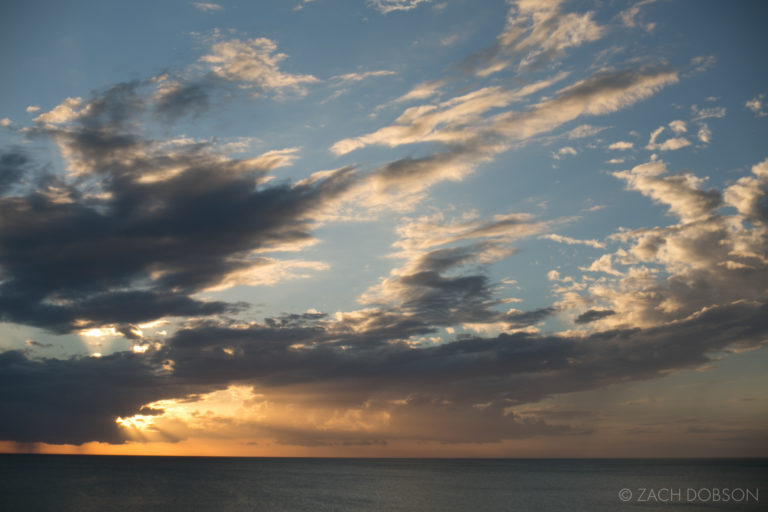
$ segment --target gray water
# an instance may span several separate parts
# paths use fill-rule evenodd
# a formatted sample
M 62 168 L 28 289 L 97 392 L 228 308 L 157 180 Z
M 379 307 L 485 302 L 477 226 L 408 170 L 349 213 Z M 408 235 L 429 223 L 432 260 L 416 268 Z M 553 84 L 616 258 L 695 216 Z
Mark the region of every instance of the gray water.
M 672 460 L 577 460 L 299 459 L 152 457 L 33 455 L 0 455 L 0 510 L 9 511 L 270 511 L 397 511 L 473 511 L 631 511 L 654 510 L 675 511 L 768 510 L 768 459 Z

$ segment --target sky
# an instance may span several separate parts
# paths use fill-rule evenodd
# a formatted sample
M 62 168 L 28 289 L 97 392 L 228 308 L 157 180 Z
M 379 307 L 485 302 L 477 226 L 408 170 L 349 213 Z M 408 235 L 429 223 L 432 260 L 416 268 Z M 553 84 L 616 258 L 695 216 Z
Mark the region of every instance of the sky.
M 0 21 L 1 66 L 0 105 L 0 451 L 104 454 L 399 457 L 768 457 L 768 70 L 765 2 L 561 0 L 330 0 L 66 2 L 6 2 Z

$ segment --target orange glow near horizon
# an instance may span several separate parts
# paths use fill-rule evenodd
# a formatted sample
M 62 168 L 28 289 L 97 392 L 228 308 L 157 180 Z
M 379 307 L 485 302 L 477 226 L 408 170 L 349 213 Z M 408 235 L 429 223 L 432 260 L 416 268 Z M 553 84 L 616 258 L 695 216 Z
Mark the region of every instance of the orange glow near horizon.
M 0 440 L 0 453 L 21 453 L 81 455 L 226 457 L 260 457 L 277 458 L 281 457 L 356 458 L 614 458 L 645 458 L 668 457 L 695 458 L 703 456 L 699 445 L 683 443 L 672 437 L 627 450 L 629 441 L 624 437 L 609 434 L 602 438 L 592 436 L 577 440 L 538 438 L 482 444 L 464 443 L 446 445 L 438 442 L 396 441 L 386 445 L 364 446 L 343 446 L 338 444 L 322 446 L 297 446 L 278 444 L 269 438 L 263 440 L 192 438 L 176 443 L 166 442 L 142 442 L 130 441 L 120 445 L 93 442 L 80 445 L 53 445 L 45 443 L 16 443 Z M 721 449 L 706 457 L 749 457 L 755 454 L 748 451 L 735 452 L 725 443 Z

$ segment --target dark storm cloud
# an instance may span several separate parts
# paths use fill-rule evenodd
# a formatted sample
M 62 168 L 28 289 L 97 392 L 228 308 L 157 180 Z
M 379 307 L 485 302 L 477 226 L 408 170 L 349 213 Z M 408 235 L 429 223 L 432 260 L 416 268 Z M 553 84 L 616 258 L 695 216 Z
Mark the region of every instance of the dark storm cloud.
M 93 132 L 105 132 L 112 133 L 125 128 L 128 123 L 137 119 L 136 114 L 142 111 L 147 102 L 140 89 L 144 82 L 132 81 L 111 86 L 101 93 L 95 93 L 93 98 L 89 101 L 87 110 L 79 117 L 79 122 L 82 127 Z
M 27 170 L 28 164 L 30 163 L 29 159 L 23 152 L 17 151 L 9 151 L 0 154 L 0 196 L 7 191 L 14 185 L 21 181 Z
M 22 442 L 83 443 L 96 440 L 121 444 L 124 440 L 115 421 L 115 417 L 135 414 L 143 404 L 154 399 L 162 386 L 169 384 L 155 374 L 156 370 L 137 357 L 129 353 L 117 354 L 99 359 L 94 358 L 30 360 L 18 351 L 0 353 L 0 407 L 3 419 L 0 423 L 0 438 Z M 176 388 L 176 392 L 184 393 L 188 390 Z
M 576 339 L 525 334 L 502 334 L 495 338 L 462 339 L 441 345 L 414 349 L 403 343 L 370 346 L 344 344 L 358 334 L 336 331 L 333 322 L 282 329 L 256 325 L 241 330 L 210 325 L 178 331 L 155 357 L 175 360 L 176 376 L 213 382 L 226 377 L 235 380 L 253 379 L 266 386 L 306 383 L 343 383 L 350 393 L 374 391 L 405 396 L 415 392 L 443 394 L 455 400 L 484 401 L 499 399 L 521 402 L 534 401 L 553 393 L 590 388 L 622 380 L 651 378 L 666 370 L 696 366 L 708 362 L 707 354 L 737 343 L 753 346 L 763 341 L 768 329 L 766 306 L 749 303 L 739 303 L 708 310 L 682 322 L 654 328 L 607 331 Z M 233 349 L 234 356 L 223 352 L 224 347 Z M 290 348 L 301 343 L 305 348 Z
M 578 433 L 579 429 L 504 414 L 505 407 L 534 402 L 553 394 L 592 389 L 615 383 L 653 378 L 677 369 L 694 368 L 710 361 L 710 355 L 734 345 L 746 347 L 762 344 L 768 334 L 768 308 L 764 305 L 743 302 L 707 309 L 685 320 L 660 327 L 609 331 L 574 339 L 518 333 L 489 338 L 470 338 L 425 348 L 412 348 L 403 343 L 370 345 L 346 343 L 366 334 L 345 332 L 324 316 L 236 328 L 206 323 L 178 331 L 162 349 L 144 354 L 116 354 L 98 359 L 32 360 L 15 350 L 0 355 L 0 413 L 4 419 L 0 428 L 0 439 L 76 443 L 95 440 L 120 442 L 114 418 L 133 415 L 149 402 L 221 389 L 231 383 L 251 383 L 263 390 L 290 390 L 314 403 L 333 405 L 399 403 L 388 409 L 398 430 L 413 438 L 432 438 L 435 418 L 448 418 L 467 428 L 437 437 L 444 442 L 487 441 L 546 433 Z M 161 370 L 162 363 L 173 361 L 174 371 Z
M 200 316 L 232 311 L 241 306 L 195 300 L 190 295 L 220 282 L 228 273 L 262 265 L 266 260 L 252 256 L 254 250 L 270 249 L 311 239 L 311 212 L 344 191 L 349 184 L 352 171 L 347 168 L 312 184 L 263 186 L 264 176 L 280 161 L 274 157 L 243 160 L 227 159 L 215 154 L 210 144 L 145 140 L 132 132 L 146 104 L 141 82 L 115 85 L 83 106 L 75 119 L 62 126 L 40 121 L 34 135 L 54 137 L 79 173 L 74 178 L 46 175 L 29 194 L 0 197 L 0 265 L 5 279 L 0 286 L 0 319 L 48 328 L 61 332 L 88 325 L 137 323 L 167 316 Z M 22 155 L 6 155 L 3 164 L 17 170 L 28 164 Z
M 482 262 L 486 254 L 492 252 L 509 253 L 514 251 L 503 242 L 493 240 L 453 247 L 435 249 L 420 256 L 408 265 L 409 271 L 389 279 L 386 288 L 393 291 L 395 305 L 394 309 L 382 306 L 379 310 L 368 315 L 366 321 L 385 311 L 390 315 L 401 315 L 410 319 L 419 319 L 425 327 L 450 326 L 465 323 L 489 323 L 504 322 L 509 327 L 521 327 L 539 322 L 555 312 L 552 307 L 528 312 L 511 311 L 506 313 L 495 308 L 505 304 L 495 296 L 497 286 L 482 271 L 482 264 L 472 273 L 455 274 L 457 270 L 469 264 Z M 503 227 L 507 220 L 471 230 L 466 237 L 481 236 L 483 230 L 489 231 Z
M 196 115 L 204 112 L 209 108 L 210 100 L 210 88 L 208 84 L 204 83 L 186 83 L 173 86 L 157 95 L 155 101 L 155 110 L 162 117 L 169 121 L 175 121 L 187 115 Z
M 602 310 L 589 310 L 580 315 L 574 320 L 576 324 L 583 324 L 590 323 L 608 316 L 615 315 L 615 311 L 608 309 L 604 309 Z

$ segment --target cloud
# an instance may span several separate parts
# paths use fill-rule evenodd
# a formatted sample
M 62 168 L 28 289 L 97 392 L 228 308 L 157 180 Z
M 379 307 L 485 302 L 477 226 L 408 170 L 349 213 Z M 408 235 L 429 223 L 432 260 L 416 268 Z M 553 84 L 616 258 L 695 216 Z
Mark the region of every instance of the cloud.
M 604 70 L 559 91 L 557 96 L 539 103 L 523 113 L 513 112 L 504 113 L 495 117 L 495 132 L 517 139 L 525 139 L 549 130 L 581 116 L 606 114 L 629 106 L 650 96 L 664 86 L 678 81 L 677 74 L 671 70 L 647 68 L 635 68 L 627 70 Z
M 58 124 L 65 123 L 74 119 L 83 113 L 82 111 L 75 111 L 82 106 L 82 99 L 78 97 L 79 98 L 68 98 L 63 102 L 47 113 L 41 114 L 35 119 L 36 122 L 48 124 Z
M 662 151 L 678 150 L 688 146 L 691 144 L 690 141 L 684 138 L 671 138 L 666 140 L 662 143 L 653 148 Z
M 572 13 L 563 13 L 560 8 L 561 1 L 535 2 L 522 0 L 511 3 L 505 28 L 493 47 L 472 56 L 465 64 L 479 77 L 485 77 L 503 70 L 516 61 L 518 70 L 530 69 L 542 66 L 548 62 L 561 56 L 566 49 L 579 46 L 600 39 L 605 33 L 605 29 L 593 21 L 593 11 L 582 14 Z
M 592 125 L 584 124 L 565 132 L 568 139 L 576 139 L 590 137 L 597 134 L 606 129 L 606 127 L 590 126 Z
M 660 159 L 636 166 L 630 171 L 617 172 L 613 175 L 625 181 L 628 187 L 669 206 L 671 212 L 677 216 L 684 222 L 690 222 L 710 216 L 713 209 L 721 205 L 721 194 L 713 189 L 706 191 L 701 190 L 700 186 L 705 181 L 690 174 L 667 176 L 667 170 L 665 165 Z
M 296 279 L 305 279 L 312 276 L 300 272 L 308 270 L 320 271 L 329 269 L 328 263 L 314 261 L 292 260 L 281 260 L 260 257 L 262 258 L 252 258 L 243 262 L 243 267 L 224 275 L 219 282 L 202 291 L 218 291 L 237 286 L 271 286 L 282 281 Z
M 591 331 L 577 335 L 541 335 L 527 330 L 556 312 L 551 308 L 528 311 L 509 310 L 486 275 L 466 269 L 512 255 L 514 241 L 548 230 L 552 224 L 525 214 L 502 215 L 489 220 L 474 218 L 445 219 L 441 214 L 411 219 L 400 225 L 395 250 L 404 263 L 368 293 L 368 308 L 329 316 L 316 311 L 236 324 L 223 320 L 193 320 L 166 341 L 139 354 L 119 353 L 99 358 L 31 359 L 16 350 L 0 354 L 0 406 L 8 419 L 0 427 L 0 438 L 27 442 L 80 443 L 96 440 L 119 444 L 135 433 L 129 420 L 137 414 L 158 427 L 163 440 L 177 440 L 193 433 L 219 431 L 226 414 L 216 412 L 207 425 L 176 412 L 178 403 L 205 405 L 206 395 L 238 385 L 254 389 L 241 400 L 249 436 L 264 436 L 285 444 L 302 445 L 436 439 L 430 432 L 445 421 L 459 421 L 459 427 L 437 438 L 441 442 L 496 442 L 507 439 L 581 432 L 580 428 L 544 417 L 534 421 L 514 409 L 557 394 L 601 388 L 611 384 L 656 378 L 681 369 L 703 367 L 722 351 L 761 346 L 768 332 L 765 298 L 765 230 L 718 214 L 719 194 L 701 190 L 702 180 L 689 175 L 669 175 L 664 162 L 654 161 L 617 174 L 629 187 L 667 205 L 681 222 L 672 226 L 620 232 L 615 240 L 631 244 L 599 258 L 590 270 L 602 270 L 620 281 L 613 287 L 603 281 L 591 282 L 587 291 L 592 306 L 579 311 L 574 324 Z M 758 205 L 764 195 L 768 163 L 754 165 L 752 175 L 727 188 L 722 197 L 745 218 L 768 219 Z M 435 343 L 422 337 L 434 335 L 440 327 L 466 324 L 482 330 L 502 321 L 508 331 L 493 337 L 470 336 Z M 643 265 L 663 264 L 667 278 L 641 272 Z M 306 411 L 303 417 L 287 422 L 289 410 Z M 741 265 L 720 265 L 727 260 Z
M 222 9 L 221 5 L 214 3 L 193 2 L 194 7 L 202 12 L 218 11 Z
M 668 125 L 673 132 L 679 134 L 687 132 L 687 127 L 685 122 L 681 120 L 673 120 Z
M 349 73 L 332 77 L 331 80 L 335 80 L 342 84 L 361 81 L 371 77 L 375 77 L 396 75 L 397 73 L 393 71 L 385 70 L 377 70 L 375 71 L 368 71 L 360 73 Z
M 649 96 L 666 85 L 677 81 L 677 73 L 666 69 L 637 68 L 629 70 L 604 70 L 562 89 L 553 97 L 545 99 L 521 111 L 508 110 L 488 117 L 484 113 L 520 99 L 567 76 L 562 73 L 509 92 L 499 87 L 485 87 L 442 102 L 437 105 L 421 105 L 406 109 L 394 124 L 365 135 L 339 140 L 331 148 L 332 152 L 342 155 L 371 144 L 393 146 L 424 142 L 441 142 L 446 147 L 441 151 L 419 158 L 403 158 L 379 167 L 367 173 L 346 196 L 369 208 L 382 208 L 406 211 L 419 201 L 424 190 L 436 183 L 447 180 L 459 181 L 476 170 L 480 164 L 490 161 L 498 154 L 509 149 L 511 143 L 523 141 L 552 130 L 583 115 L 601 115 L 625 108 Z
M 312 213 L 347 190 L 352 181 L 351 169 L 338 170 L 310 183 L 267 185 L 270 170 L 289 164 L 296 158 L 296 148 L 269 151 L 257 157 L 233 160 L 220 153 L 213 143 L 185 139 L 145 140 L 137 132 L 141 115 L 152 115 L 149 91 L 139 82 L 118 85 L 97 94 L 89 101 L 76 100 L 78 110 L 71 114 L 71 99 L 38 122 L 37 135 L 54 138 L 74 173 L 70 176 L 44 174 L 35 178 L 28 157 L 17 153 L 4 156 L 2 162 L 7 167 L 5 191 L 23 179 L 34 180 L 14 195 L 0 195 L 0 264 L 7 276 L 0 286 L 0 319 L 37 326 L 62 333 L 110 324 L 139 323 L 168 316 L 195 317 L 243 310 L 243 305 L 192 298 L 200 291 L 238 285 L 267 285 L 279 278 L 301 278 L 300 269 L 323 269 L 323 263 L 264 258 L 263 252 L 292 249 L 312 241 Z M 263 275 L 267 267 L 274 273 Z
M 441 87 L 445 84 L 445 80 L 437 80 L 435 81 L 423 82 L 415 86 L 407 93 L 395 99 L 392 103 L 397 103 L 415 100 L 421 100 L 436 95 L 439 91 Z
M 594 261 L 587 267 L 579 267 L 580 270 L 587 272 L 599 272 L 615 276 L 620 276 L 623 274 L 613 267 L 612 256 L 609 254 L 604 254 Z
M 335 143 L 337 155 L 370 145 L 395 146 L 437 141 L 434 152 L 394 160 L 361 172 L 349 167 L 315 172 L 302 181 L 272 180 L 275 169 L 296 163 L 301 149 L 283 146 L 246 158 L 232 158 L 225 144 L 186 137 L 158 138 L 155 124 L 202 114 L 227 81 L 258 94 L 304 94 L 306 85 L 320 81 L 312 75 L 294 75 L 280 68 L 286 58 L 269 39 L 218 41 L 201 61 L 211 70 L 205 77 L 182 74 L 116 85 L 84 99 L 72 97 L 37 118 L 28 135 L 55 141 L 70 173 L 55 174 L 25 151 L 11 149 L 0 156 L 0 320 L 37 326 L 58 332 L 81 332 L 129 338 L 135 349 L 94 358 L 48 359 L 30 355 L 43 346 L 30 339 L 25 350 L 0 353 L 0 439 L 49 443 L 124 442 L 129 439 L 175 441 L 196 435 L 240 435 L 297 446 L 386 444 L 397 440 L 486 443 L 548 435 L 579 435 L 589 431 L 567 417 L 525 406 L 552 396 L 661 377 L 677 370 L 703 368 L 724 352 L 761 347 L 768 333 L 765 297 L 768 159 L 753 166 L 751 174 L 718 191 L 690 170 L 674 174 L 658 159 L 611 175 L 662 207 L 674 218 L 671 225 L 618 230 L 604 242 L 551 233 L 564 219 L 544 220 L 522 212 L 487 217 L 437 214 L 400 220 L 392 248 L 396 267 L 363 293 L 359 310 L 324 313 L 315 310 L 255 320 L 242 314 L 245 304 L 204 299 L 200 294 L 236 286 L 270 286 L 282 280 L 306 278 L 329 267 L 324 262 L 304 259 L 299 250 L 312 244 L 318 223 L 342 217 L 342 206 L 403 211 L 439 180 L 459 180 L 515 143 L 529 140 L 585 116 L 604 115 L 632 106 L 678 80 L 678 73 L 665 67 L 606 68 L 542 97 L 533 97 L 569 75 L 563 73 L 513 89 L 502 86 L 462 89 L 450 97 L 447 80 L 422 83 L 392 103 L 432 98 L 435 102 L 409 107 L 389 126 Z M 482 78 L 515 64 L 518 70 L 533 70 L 606 33 L 591 14 L 564 13 L 558 1 L 513 3 L 505 31 L 494 47 L 468 61 L 468 69 Z M 487 266 L 517 255 L 517 243 L 528 236 L 599 250 L 580 276 L 566 276 L 565 265 L 549 273 L 558 304 L 509 307 L 522 301 L 493 279 Z M 649 144 L 662 151 L 689 144 L 687 121 L 675 120 L 653 132 Z M 163 339 L 147 333 L 143 322 L 178 316 L 180 328 Z M 604 128 L 583 124 L 545 140 L 592 137 Z M 568 332 L 541 335 L 542 323 L 555 316 L 574 325 Z M 372 2 L 382 13 L 417 7 L 418 1 Z M 382 70 L 339 75 L 331 80 L 351 82 L 392 73 Z M 692 108 L 696 120 L 723 116 L 726 110 Z M 712 133 L 699 122 L 697 138 L 707 144 Z M 240 408 L 237 415 L 214 406 L 223 400 Z M 632 143 L 618 141 L 609 149 L 632 150 Z M 557 154 L 575 154 L 577 149 L 565 145 Z M 658 142 L 665 129 L 676 137 Z M 624 23 L 639 23 L 635 11 Z
M 295 6 L 292 10 L 295 11 L 299 11 L 303 9 L 305 5 L 306 4 L 316 1 L 314 0 L 301 0 L 300 3 Z
M 648 32 L 653 31 L 657 24 L 652 22 L 647 23 L 643 23 L 638 20 L 641 6 L 653 3 L 657 0 L 643 0 L 636 3 L 627 9 L 619 13 L 619 17 L 623 25 L 630 28 L 639 27 Z
M 611 310 L 588 310 L 580 315 L 574 320 L 576 324 L 584 324 L 596 321 L 596 320 L 610 316 L 615 314 L 615 311 Z
M 553 158 L 557 159 L 555 160 L 560 160 L 563 156 L 568 155 L 577 155 L 578 153 L 573 147 L 569 146 L 565 146 L 565 147 L 560 148 L 557 152 L 553 153 Z
M 8 127 L 12 124 L 12 120 L 6 117 L 7 118 L 4 118 L 0 119 L 0 126 L 4 127 Z
M 406 11 L 414 9 L 420 4 L 424 3 L 428 3 L 432 0 L 367 0 L 367 5 L 371 8 L 378 10 L 381 14 L 386 14 L 397 11 Z
M 488 264 L 510 256 L 515 250 L 509 246 L 513 241 L 540 232 L 549 223 L 535 220 L 528 214 L 509 214 L 486 222 L 466 219 L 446 221 L 439 215 L 411 220 L 397 228 L 400 239 L 393 244 L 399 251 L 392 256 L 406 260 L 403 265 L 392 270 L 389 276 L 365 292 L 361 298 L 362 303 L 388 308 L 394 305 L 399 314 L 418 319 L 426 325 L 481 324 L 501 324 L 518 327 L 529 325 L 552 312 L 526 313 L 510 310 L 506 312 L 494 309 L 507 303 L 495 298 L 494 287 L 483 274 L 456 273 L 463 267 Z
M 725 117 L 726 113 L 726 108 L 724 107 L 700 108 L 696 105 L 692 105 L 691 109 L 693 114 L 693 120 L 698 121 L 709 118 L 721 118 Z
M 488 138 L 499 137 L 521 140 L 546 132 L 583 115 L 599 115 L 619 110 L 649 96 L 662 87 L 678 80 L 675 72 L 663 70 L 635 69 L 622 71 L 602 71 L 586 79 L 560 90 L 556 97 L 541 102 L 522 112 L 506 111 L 489 118 L 480 117 L 487 111 L 506 106 L 567 77 L 562 72 L 549 79 L 537 82 L 512 91 L 507 91 L 498 86 L 482 88 L 436 105 L 422 105 L 406 109 L 394 124 L 365 135 L 338 141 L 330 149 L 339 156 L 374 143 L 393 147 L 403 144 L 432 141 L 450 144 L 467 144 L 481 136 Z
M 622 141 L 618 141 L 609 145 L 609 149 L 622 151 L 631 149 L 635 146 L 633 142 Z
M 423 105 L 407 109 L 396 119 L 395 124 L 380 129 L 370 134 L 338 141 L 331 147 L 331 151 L 339 156 L 371 144 L 384 145 L 392 147 L 405 144 L 428 141 L 459 142 L 472 136 L 467 126 L 479 120 L 480 114 L 494 108 L 502 107 L 515 100 L 514 93 L 504 91 L 499 87 L 486 87 L 435 105 Z
M 251 424 L 269 429 L 281 424 L 283 405 L 293 403 L 296 410 L 315 409 L 322 421 L 302 418 L 294 424 L 302 435 L 281 438 L 287 445 L 329 441 L 329 432 L 366 434 L 379 441 L 398 439 L 435 439 L 433 429 L 449 420 L 457 420 L 459 428 L 437 438 L 444 442 L 486 442 L 568 432 L 574 428 L 527 421 L 513 412 L 516 406 L 536 402 L 554 394 L 593 389 L 616 383 L 660 377 L 672 370 L 699 367 L 711 361 L 712 355 L 734 346 L 756 346 L 768 331 L 765 306 L 742 302 L 707 309 L 678 322 L 653 328 L 604 331 L 580 338 L 543 336 L 521 333 L 463 339 L 417 349 L 403 343 L 372 345 L 352 342 L 367 333 L 334 333 L 334 325 L 316 317 L 271 324 L 253 324 L 243 329 L 205 324 L 178 331 L 163 349 L 142 354 L 124 353 L 95 358 L 29 360 L 17 350 L 0 354 L 0 403 L 8 419 L 0 425 L 0 438 L 27 442 L 80 443 L 94 440 L 122 443 L 129 432 L 117 425 L 116 418 L 128 418 L 142 411 L 161 426 L 165 412 L 142 407 L 165 399 L 172 419 L 173 398 L 190 402 L 232 384 L 253 386 L 265 398 L 249 400 L 254 409 L 266 399 L 274 403 L 275 415 L 262 408 Z M 329 423 L 333 410 L 347 412 L 338 424 Z M 173 360 L 173 371 L 161 370 L 161 364 Z M 341 342 L 323 342 L 327 338 Z
M 766 94 L 759 94 L 744 104 L 750 110 L 758 117 L 763 117 L 768 115 L 768 105 L 764 100 Z
M 662 126 L 652 132 L 648 143 L 645 149 L 652 150 L 669 151 L 681 149 L 690 145 L 690 141 L 682 137 L 672 137 L 660 143 L 656 141 L 658 138 L 664 131 L 666 127 Z M 680 133 L 686 130 L 685 124 L 681 121 L 673 121 L 670 125 L 675 133 Z
M 691 59 L 690 64 L 693 68 L 692 72 L 697 73 L 706 71 L 712 68 L 716 65 L 717 61 L 716 57 L 711 55 L 707 56 L 698 56 Z
M 54 346 L 53 344 L 47 344 L 38 342 L 34 340 L 29 339 L 24 341 L 27 346 L 41 348 L 50 348 Z
M 449 46 L 455 43 L 462 38 L 457 34 L 451 34 L 451 35 L 444 37 L 440 40 L 440 45 L 443 46 Z
M 560 243 L 564 243 L 570 245 L 584 245 L 589 246 L 595 248 L 604 248 L 604 244 L 596 240 L 582 240 L 576 239 L 569 237 L 556 234 L 547 234 L 540 236 L 540 238 L 547 239 Z
M 701 123 L 697 132 L 697 136 L 700 142 L 704 144 L 709 144 L 712 139 L 712 133 L 707 124 L 705 123 Z
M 39 442 L 82 444 L 94 440 L 113 443 L 123 443 L 126 439 L 115 421 L 116 417 L 137 414 L 144 404 L 153 401 L 158 396 L 157 389 L 167 380 L 155 373 L 155 368 L 142 358 L 127 352 L 99 358 L 84 358 L 64 360 L 54 359 L 30 360 L 17 351 L 0 352 L 0 379 L 4 385 L 0 396 L 0 406 L 6 418 L 0 428 L 0 438 L 24 442 Z M 193 389 L 180 386 L 173 392 L 184 394 Z M 14 383 L 20 386 L 17 391 L 11 391 Z M 172 383 L 165 384 L 175 387 Z
M 39 106 L 35 106 L 31 105 L 25 108 L 26 112 L 30 113 L 34 113 L 40 110 L 40 108 Z
M 203 113 L 209 109 L 209 94 L 208 89 L 204 84 L 196 83 L 169 82 L 164 84 L 158 89 L 154 95 L 155 106 L 156 112 L 169 121 L 175 121 L 186 115 L 197 115 Z
M 282 61 L 286 59 L 287 55 L 277 52 L 277 44 L 268 38 L 254 38 L 243 41 L 236 39 L 215 43 L 212 47 L 210 53 L 200 58 L 202 62 L 209 64 L 212 72 L 216 75 L 226 80 L 240 83 L 242 87 L 254 89 L 257 94 L 272 92 L 279 94 L 291 93 L 301 95 L 307 94 L 304 85 L 319 82 L 317 78 L 311 75 L 293 74 L 282 71 L 279 66 Z
M 736 208 L 744 217 L 752 222 L 756 222 L 766 224 L 768 220 L 768 202 L 766 198 L 768 186 L 768 158 L 752 167 L 751 171 L 754 176 L 750 177 L 742 177 L 737 182 L 726 189 L 724 196 L 724 200 L 727 204 Z
M 12 150 L 0 153 L 0 198 L 4 194 L 11 190 L 11 188 L 21 183 L 26 175 L 31 171 L 30 167 L 31 163 L 30 159 L 25 152 L 18 150 Z
M 768 265 L 768 241 L 764 227 L 768 211 L 765 205 L 767 167 L 764 161 L 752 167 L 752 177 L 743 177 L 723 191 L 703 188 L 706 180 L 689 172 L 670 174 L 664 162 L 653 160 L 627 171 L 615 172 L 614 176 L 626 182 L 628 188 L 637 191 L 663 205 L 678 222 L 668 226 L 629 230 L 621 229 L 610 238 L 620 244 L 618 250 L 599 256 L 585 271 L 606 273 L 606 279 L 596 281 L 587 275 L 580 279 L 569 276 L 572 285 L 559 287 L 557 291 L 563 299 L 555 304 L 563 311 L 571 311 L 578 315 L 589 309 L 611 309 L 615 314 L 590 322 L 591 330 L 631 326 L 646 327 L 678 322 L 702 311 L 741 301 L 764 303 Z M 724 205 L 733 207 L 737 211 L 723 210 Z

